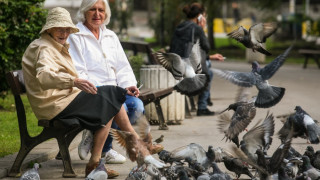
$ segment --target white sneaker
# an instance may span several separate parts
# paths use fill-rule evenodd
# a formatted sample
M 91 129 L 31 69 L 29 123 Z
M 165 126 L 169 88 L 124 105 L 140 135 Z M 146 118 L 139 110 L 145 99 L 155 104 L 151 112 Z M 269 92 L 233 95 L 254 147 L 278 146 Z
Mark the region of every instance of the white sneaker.
M 104 155 L 105 157 L 107 165 L 108 164 L 123 164 L 126 160 L 126 158 L 122 155 L 116 151 L 112 149 L 111 149 Z
M 91 131 L 85 129 L 84 131 L 83 129 L 82 139 L 79 145 L 78 146 L 78 153 L 81 160 L 84 160 L 88 155 L 88 154 L 90 151 L 93 145 L 93 135 Z

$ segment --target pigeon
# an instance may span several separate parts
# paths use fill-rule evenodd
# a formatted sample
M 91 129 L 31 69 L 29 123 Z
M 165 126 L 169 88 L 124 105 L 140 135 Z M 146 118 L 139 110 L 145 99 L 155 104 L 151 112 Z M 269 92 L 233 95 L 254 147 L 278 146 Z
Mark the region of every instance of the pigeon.
M 36 163 L 32 166 L 34 167 L 24 173 L 23 174 L 19 179 L 22 180 L 40 180 L 40 176 L 38 171 L 39 167 L 39 165 L 40 164 Z
M 234 138 L 238 139 L 238 134 L 245 130 L 255 116 L 256 114 L 256 109 L 254 103 L 255 102 L 235 102 L 237 103 L 230 104 L 228 108 L 221 112 L 223 112 L 227 110 L 233 110 L 234 112 L 233 116 L 231 117 L 231 121 L 229 126 L 227 130 L 224 132 L 227 139 L 232 140 L 239 148 L 239 144 L 237 141 L 239 140 L 233 140 Z
M 312 163 L 312 165 L 319 170 L 320 170 L 320 150 L 318 150 L 317 152 L 316 150 Z
M 307 147 L 303 155 L 308 156 L 311 161 L 314 159 L 315 153 L 313 146 L 307 146 Z
M 137 162 L 138 168 L 139 168 L 144 164 L 148 165 L 151 164 L 157 168 L 163 168 L 167 166 L 163 163 L 159 161 L 152 156 L 150 151 L 152 151 L 152 137 L 150 131 L 150 126 L 145 116 L 141 115 L 137 122 L 140 130 L 140 138 L 137 138 L 133 133 L 119 130 L 115 129 L 111 129 L 111 133 L 113 137 L 117 140 L 120 145 L 126 149 L 127 155 L 132 162 Z
M 253 162 L 257 162 L 257 157 L 256 153 L 257 149 L 260 149 L 265 152 L 268 150 L 272 142 L 272 137 L 274 133 L 274 129 L 275 125 L 274 122 L 274 118 L 272 114 L 267 114 L 266 118 L 265 119 L 262 124 L 258 126 L 256 125 L 243 136 L 243 140 L 240 143 L 240 148 Z
M 299 137 L 306 138 L 313 144 L 319 144 L 320 138 L 320 128 L 318 124 L 310 117 L 310 115 L 305 112 L 300 106 L 296 106 L 295 109 L 296 112 L 293 115 L 289 116 L 287 120 L 283 126 L 279 131 L 278 134 L 280 139 L 282 139 L 287 136 L 287 135 L 292 125 L 294 133 L 293 137 Z
M 136 166 L 131 169 L 133 170 L 131 170 L 126 178 L 126 180 L 147 180 L 148 176 L 147 171 L 146 173 L 146 168 L 144 165 L 138 168 L 137 166 Z
M 232 153 L 229 152 L 223 148 L 219 147 L 213 149 L 215 155 L 215 159 L 214 162 L 219 163 L 219 162 L 223 162 L 223 157 L 227 156 L 233 158 L 233 157 Z
M 287 159 L 289 160 L 295 158 L 300 158 L 303 156 L 291 146 L 289 149 L 287 156 L 287 157 L 284 158 Z
M 226 79 L 235 84 L 239 86 L 246 87 L 252 87 L 254 84 L 258 90 L 258 94 L 255 101 L 255 106 L 259 108 L 268 108 L 273 106 L 280 102 L 285 93 L 285 88 L 269 85 L 268 81 L 276 72 L 282 65 L 292 48 L 291 45 L 285 52 L 277 57 L 271 62 L 262 69 L 257 61 L 252 62 L 252 72 L 239 72 L 223 70 L 212 68 L 213 72 L 219 76 Z
M 302 166 L 302 162 L 303 162 L 301 158 L 293 158 L 287 161 L 289 162 L 286 162 L 286 165 L 284 169 L 286 173 L 287 173 L 289 177 L 294 178 L 296 178 L 298 173 L 299 167 L 301 164 Z
M 202 72 L 201 61 L 202 58 L 199 40 L 193 45 L 189 58 L 182 58 L 178 55 L 174 53 L 166 53 L 158 51 L 154 55 L 157 61 L 166 69 L 172 74 L 175 79 L 180 80 L 173 88 L 182 94 L 190 96 L 196 95 L 203 91 L 207 87 L 208 83 L 208 77 L 204 74 L 199 74 Z
M 287 174 L 284 167 L 282 166 L 280 166 L 277 173 L 278 173 L 278 179 L 281 180 L 295 180 Z
M 163 142 L 164 135 L 161 135 L 160 137 L 153 141 L 155 142 L 159 144 L 159 143 Z
M 170 152 L 170 158 L 177 160 L 175 161 L 183 160 L 188 157 L 189 157 L 193 160 L 196 160 L 201 165 L 206 168 L 206 169 L 210 167 L 211 163 L 214 161 L 215 157 L 214 150 L 213 152 L 213 147 L 211 146 L 208 147 L 208 151 L 206 152 L 202 146 L 198 144 L 194 143 L 190 143 L 189 145 L 183 146 L 176 149 Z
M 105 162 L 106 162 L 105 158 L 100 158 L 100 160 L 98 166 L 93 170 L 89 173 L 85 179 L 86 180 L 104 180 L 108 178 L 107 170 L 105 166 Z
M 261 53 L 269 56 L 273 55 L 265 49 L 263 48 L 262 43 L 265 43 L 267 38 L 271 36 L 277 29 L 277 23 L 273 22 L 269 22 L 267 23 L 261 23 L 255 24 L 250 27 L 249 31 L 242 26 L 241 26 L 237 29 L 227 34 L 227 36 L 236 40 L 243 44 L 245 47 L 250 48 L 255 52 L 255 50 Z
M 250 178 L 254 178 L 254 177 L 251 173 L 248 168 L 249 168 L 243 161 L 237 158 L 231 158 L 227 156 L 223 158 L 225 160 L 223 161 L 226 168 L 230 171 L 234 172 L 236 175 L 237 180 L 241 175 L 241 174 L 245 174 L 249 176 Z
M 300 170 L 303 172 L 306 172 L 307 174 L 311 179 L 312 180 L 319 180 L 320 178 L 320 171 L 315 168 L 311 165 L 309 157 L 305 156 L 302 156 L 303 163 Z

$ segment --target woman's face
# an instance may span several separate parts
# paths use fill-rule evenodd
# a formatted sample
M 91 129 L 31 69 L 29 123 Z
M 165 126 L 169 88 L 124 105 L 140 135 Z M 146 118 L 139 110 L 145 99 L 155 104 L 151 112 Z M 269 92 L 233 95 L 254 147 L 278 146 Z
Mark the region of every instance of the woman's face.
M 65 27 L 56 27 L 52 28 L 48 30 L 47 30 L 50 35 L 51 35 L 54 40 L 63 45 L 64 45 L 67 39 L 70 34 L 71 30 L 71 28 Z
M 100 25 L 103 24 L 104 21 L 106 17 L 105 12 L 105 6 L 103 1 L 99 0 L 85 13 L 85 23 L 94 28 L 99 28 Z

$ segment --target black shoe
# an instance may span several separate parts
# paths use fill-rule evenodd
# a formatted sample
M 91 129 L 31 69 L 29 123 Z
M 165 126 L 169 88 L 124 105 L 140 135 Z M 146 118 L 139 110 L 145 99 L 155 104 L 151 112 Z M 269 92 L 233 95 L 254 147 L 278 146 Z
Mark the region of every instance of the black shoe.
M 198 109 L 197 114 L 197 116 L 204 116 L 213 115 L 216 113 L 212 111 L 211 111 L 208 109 Z
M 213 102 L 212 101 L 208 99 L 207 102 L 208 107 L 209 106 L 213 106 Z

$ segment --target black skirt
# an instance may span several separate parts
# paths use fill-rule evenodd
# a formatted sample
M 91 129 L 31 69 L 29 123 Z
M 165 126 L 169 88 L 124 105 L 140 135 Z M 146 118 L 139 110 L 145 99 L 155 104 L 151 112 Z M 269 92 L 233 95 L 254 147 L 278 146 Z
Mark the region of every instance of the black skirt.
M 67 126 L 79 125 L 84 128 L 90 130 L 95 131 L 106 125 L 119 111 L 126 98 L 125 96 L 127 92 L 126 90 L 120 87 L 116 86 L 101 86 L 97 87 L 98 91 L 95 95 L 87 93 L 83 91 L 77 95 L 75 99 L 60 113 L 52 120 L 54 121 L 58 120 Z

